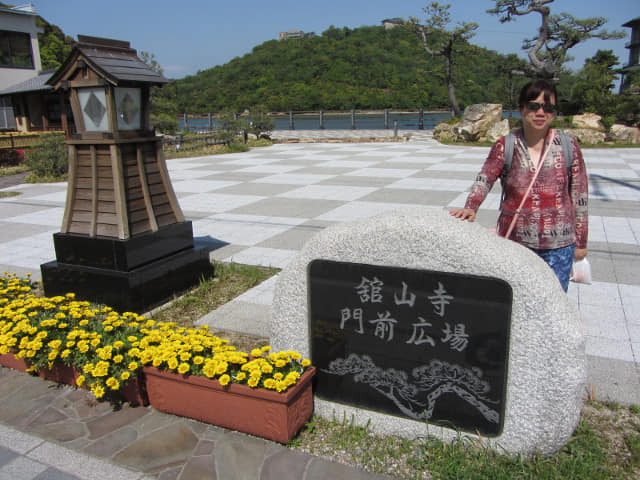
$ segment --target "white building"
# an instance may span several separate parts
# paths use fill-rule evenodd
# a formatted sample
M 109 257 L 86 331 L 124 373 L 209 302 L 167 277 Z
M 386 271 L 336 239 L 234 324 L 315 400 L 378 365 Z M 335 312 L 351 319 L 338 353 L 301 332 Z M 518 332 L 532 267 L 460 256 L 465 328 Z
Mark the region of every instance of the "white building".
M 40 31 L 36 26 L 36 16 L 31 5 L 9 8 L 0 7 L 0 90 L 25 81 L 37 76 L 42 68 L 37 35 Z
M 4 91 L 13 86 L 35 79 L 40 74 L 41 64 L 38 40 L 37 36 L 40 31 L 35 24 L 37 16 L 34 12 L 31 4 L 10 8 L 0 7 L 0 92 Z M 0 129 L 16 129 L 16 123 L 11 98 L 7 95 L 0 95 Z

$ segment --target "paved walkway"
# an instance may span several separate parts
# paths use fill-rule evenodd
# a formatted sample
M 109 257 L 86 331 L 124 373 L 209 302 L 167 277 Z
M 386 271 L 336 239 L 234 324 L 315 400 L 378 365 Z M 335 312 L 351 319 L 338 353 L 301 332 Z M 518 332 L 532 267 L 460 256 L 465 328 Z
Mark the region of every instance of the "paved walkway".
M 412 136 L 408 142 L 379 141 L 393 131 L 355 131 L 307 131 L 275 132 L 274 137 L 288 142 L 244 153 L 167 161 L 173 184 L 186 217 L 192 221 L 197 243 L 210 246 L 213 259 L 258 265 L 285 266 L 312 235 L 333 223 L 354 220 L 405 206 L 446 209 L 463 205 L 467 191 L 489 148 L 439 145 L 428 132 L 399 132 L 400 137 Z M 0 368 L 0 480 L 55 479 L 169 479 L 380 478 L 349 467 L 286 449 L 270 442 L 154 411 L 150 408 L 127 408 L 113 412 L 103 404 L 93 404 L 89 394 Z M 587 343 L 589 379 L 596 398 L 640 405 L 640 193 L 640 148 L 628 149 L 589 149 L 584 152 L 590 179 L 590 223 L 589 254 L 594 276 L 592 285 L 571 284 L 569 294 L 582 312 Z M 39 265 L 55 258 L 52 236 L 61 226 L 66 190 L 66 183 L 42 185 L 23 184 L 8 188 L 22 195 L 0 199 L 0 269 L 39 277 Z M 275 279 L 271 279 L 201 319 L 200 323 L 268 337 L 268 318 Z M 489 228 L 495 224 L 500 190 L 496 187 L 479 212 L 478 221 Z M 348 136 L 351 142 L 336 143 Z M 325 143 L 295 143 L 316 140 Z

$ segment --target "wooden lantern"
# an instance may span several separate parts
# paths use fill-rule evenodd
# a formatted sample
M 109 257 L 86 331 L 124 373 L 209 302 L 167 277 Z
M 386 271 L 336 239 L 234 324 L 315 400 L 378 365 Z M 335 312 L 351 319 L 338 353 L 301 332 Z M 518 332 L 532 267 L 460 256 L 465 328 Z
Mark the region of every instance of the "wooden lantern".
M 207 253 L 194 248 L 191 222 L 186 221 L 173 190 L 162 150 L 161 140 L 149 127 L 150 87 L 164 84 L 168 80 L 145 64 L 127 42 L 84 36 L 80 36 L 70 55 L 48 82 L 55 89 L 68 91 L 77 131 L 67 142 L 69 153 L 69 176 L 65 211 L 60 232 L 54 235 L 57 261 L 42 265 L 43 282 L 46 295 L 75 291 L 83 297 L 128 310 L 143 310 L 161 301 L 213 272 Z M 84 284 L 76 281 L 81 272 Z

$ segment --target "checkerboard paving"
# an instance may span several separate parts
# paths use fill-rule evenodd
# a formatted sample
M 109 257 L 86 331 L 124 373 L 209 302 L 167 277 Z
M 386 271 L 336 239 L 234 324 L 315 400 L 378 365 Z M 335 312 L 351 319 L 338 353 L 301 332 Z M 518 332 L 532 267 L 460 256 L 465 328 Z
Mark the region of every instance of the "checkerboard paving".
M 432 139 L 429 132 L 413 132 L 409 142 L 331 143 L 283 143 L 234 154 L 169 160 L 167 164 L 177 196 L 187 219 L 192 221 L 196 243 L 211 247 L 211 259 L 250 264 L 283 267 L 293 258 L 309 238 L 333 223 L 365 218 L 386 211 L 408 207 L 447 209 L 463 206 L 469 189 L 489 150 L 485 147 L 443 146 Z M 589 258 L 592 264 L 594 281 L 591 285 L 571 284 L 569 294 L 577 303 L 583 314 L 587 339 L 587 353 L 636 363 L 640 361 L 640 269 L 640 148 L 624 149 L 587 149 L 584 153 L 590 180 L 590 221 Z M 25 184 L 7 189 L 20 192 L 19 196 L 0 198 L 0 268 L 7 271 L 30 272 L 39 278 L 39 265 L 55 258 L 51 236 L 61 224 L 66 194 L 66 183 L 48 185 Z M 495 225 L 500 199 L 500 188 L 497 184 L 479 211 L 478 221 L 489 229 Z M 373 137 L 373 132 L 301 132 L 288 132 L 289 136 L 298 138 Z M 270 304 L 274 281 L 239 300 L 264 305 Z M 286 138 L 286 132 L 276 132 L 275 137 Z

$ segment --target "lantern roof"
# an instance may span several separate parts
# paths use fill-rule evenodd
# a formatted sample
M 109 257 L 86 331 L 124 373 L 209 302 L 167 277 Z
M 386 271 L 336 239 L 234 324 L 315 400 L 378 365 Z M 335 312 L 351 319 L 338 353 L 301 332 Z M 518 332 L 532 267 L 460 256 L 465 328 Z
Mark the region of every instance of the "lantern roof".
M 74 46 L 72 52 L 62 65 L 50 78 L 47 83 L 57 89 L 61 83 L 70 78 L 78 68 L 88 67 L 94 71 L 97 75 L 115 86 L 121 85 L 144 84 L 160 85 L 169 82 L 166 78 L 151 68 L 138 57 L 136 50 L 131 48 L 129 42 L 88 36 L 78 35 L 78 41 Z

